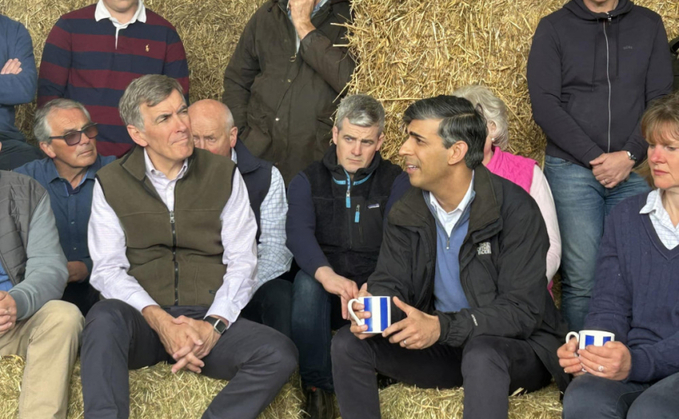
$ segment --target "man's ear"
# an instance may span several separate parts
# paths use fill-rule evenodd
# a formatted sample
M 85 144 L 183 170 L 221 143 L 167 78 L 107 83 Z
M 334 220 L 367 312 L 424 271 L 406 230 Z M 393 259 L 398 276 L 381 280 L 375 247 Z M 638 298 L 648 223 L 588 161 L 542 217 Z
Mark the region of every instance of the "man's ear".
M 332 141 L 336 146 L 338 141 L 339 135 L 339 128 L 338 130 L 337 126 L 333 126 L 332 131 Z
M 238 136 L 238 128 L 234 126 L 234 127 L 231 128 L 229 134 L 229 138 L 230 148 L 234 148 L 236 144 Z
M 377 143 L 376 151 L 379 151 L 381 147 L 383 144 L 385 137 L 384 133 L 381 133 L 379 137 Z
M 127 127 L 128 133 L 134 142 L 138 145 L 142 147 L 144 147 L 148 146 L 148 142 L 144 139 L 144 133 L 135 126 L 131 125 L 127 125 Z
M 468 146 L 466 142 L 462 141 L 458 141 L 452 145 L 448 150 L 448 164 L 452 166 L 464 160 L 464 158 L 468 151 Z
M 40 140 L 39 145 L 41 149 L 48 157 L 52 158 L 52 159 L 56 157 L 56 154 L 53 149 L 51 143 L 49 145 L 47 142 L 41 141 Z

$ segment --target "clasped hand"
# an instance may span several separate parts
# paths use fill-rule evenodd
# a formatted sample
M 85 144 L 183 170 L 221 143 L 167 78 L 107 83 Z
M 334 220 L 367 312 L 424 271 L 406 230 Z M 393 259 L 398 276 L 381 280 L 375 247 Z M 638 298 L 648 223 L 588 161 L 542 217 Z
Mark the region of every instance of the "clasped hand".
M 631 355 L 627 346 L 620 342 L 614 341 L 609 341 L 603 346 L 596 346 L 590 345 L 583 349 L 577 350 L 577 340 L 574 338 L 567 343 L 563 345 L 558 349 L 557 353 L 561 367 L 567 373 L 577 376 L 587 373 L 612 380 L 619 381 L 627 378 L 631 369 Z
M 0 335 L 2 335 L 8 331 L 16 325 L 17 315 L 17 310 L 16 303 L 12 296 L 8 292 L 0 291 Z
M 382 336 L 389 339 L 390 343 L 397 344 L 407 349 L 424 349 L 429 347 L 436 343 L 440 336 L 440 324 L 438 316 L 427 314 L 403 302 L 397 297 L 393 297 L 394 304 L 406 314 L 406 318 L 393 324 L 382 332 Z M 363 333 L 367 329 L 367 325 L 358 325 L 352 318 L 352 324 L 350 330 L 356 337 L 363 340 L 374 335 Z M 371 317 L 370 311 L 359 311 L 364 309 L 364 305 L 356 302 L 351 306 L 359 320 Z M 359 297 L 372 295 L 367 292 L 367 286 L 365 283 L 359 292 Z
M 156 306 L 152 314 L 144 313 L 151 326 L 157 333 L 166 351 L 176 362 L 172 367 L 172 372 L 175 373 L 185 368 L 196 373 L 200 374 L 204 365 L 202 359 L 209 354 L 216 344 L 221 335 L 215 331 L 212 325 L 202 320 L 197 320 L 182 316 L 175 318 Z

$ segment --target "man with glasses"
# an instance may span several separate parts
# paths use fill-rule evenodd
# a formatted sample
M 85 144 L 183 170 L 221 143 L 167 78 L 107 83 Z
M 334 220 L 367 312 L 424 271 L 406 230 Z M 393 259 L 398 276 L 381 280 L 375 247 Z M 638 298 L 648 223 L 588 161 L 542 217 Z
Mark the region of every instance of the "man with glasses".
M 54 99 L 36 112 L 34 124 L 34 134 L 47 158 L 30 162 L 14 170 L 32 177 L 38 181 L 50 194 L 52 209 L 55 215 L 61 245 L 68 262 L 68 284 L 62 298 L 76 305 L 85 316 L 90 307 L 99 300 L 99 293 L 89 285 L 89 277 L 92 270 L 92 261 L 89 254 L 87 240 L 87 231 L 96 172 L 103 166 L 116 159 L 112 156 L 99 156 L 96 147 L 97 125 L 91 121 L 88 111 L 79 103 L 69 99 Z

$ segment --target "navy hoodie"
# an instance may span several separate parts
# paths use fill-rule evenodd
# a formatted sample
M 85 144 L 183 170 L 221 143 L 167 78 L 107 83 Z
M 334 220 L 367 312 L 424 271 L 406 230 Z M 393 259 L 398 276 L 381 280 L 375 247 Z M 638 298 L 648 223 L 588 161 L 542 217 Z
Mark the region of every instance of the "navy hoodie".
M 527 71 L 528 83 L 534 118 L 547 136 L 547 154 L 590 168 L 589 162 L 604 153 L 626 150 L 632 153 L 641 162 L 646 156 L 647 144 L 641 135 L 640 120 L 649 102 L 670 93 L 673 79 L 667 36 L 660 16 L 646 8 L 634 5 L 630 0 L 620 0 L 616 8 L 609 13 L 594 13 L 585 6 L 582 0 L 571 0 L 561 9 L 543 18 L 537 27 L 529 57 Z

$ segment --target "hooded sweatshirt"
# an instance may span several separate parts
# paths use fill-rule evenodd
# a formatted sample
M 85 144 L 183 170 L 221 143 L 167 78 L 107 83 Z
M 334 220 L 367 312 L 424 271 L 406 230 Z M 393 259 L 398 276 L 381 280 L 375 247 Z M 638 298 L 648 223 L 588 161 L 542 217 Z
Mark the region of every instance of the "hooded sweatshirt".
M 633 154 L 639 163 L 646 157 L 647 144 L 641 135 L 640 120 L 649 102 L 670 93 L 672 85 L 672 70 L 665 29 L 660 16 L 646 8 L 634 5 L 630 0 L 620 0 L 616 8 L 608 13 L 595 13 L 589 10 L 582 0 L 571 0 L 561 9 L 543 18 L 537 28 L 528 60 L 527 77 L 534 118 L 547 136 L 546 154 L 590 168 L 589 162 L 604 153 L 626 150 Z

